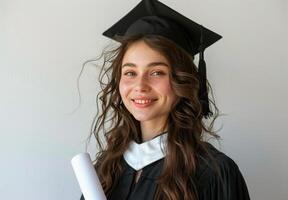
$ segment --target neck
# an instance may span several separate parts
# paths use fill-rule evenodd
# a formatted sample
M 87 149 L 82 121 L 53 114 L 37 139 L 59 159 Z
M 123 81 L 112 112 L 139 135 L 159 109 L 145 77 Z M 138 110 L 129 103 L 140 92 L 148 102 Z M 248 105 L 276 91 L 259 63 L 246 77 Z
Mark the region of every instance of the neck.
M 157 120 L 157 122 L 153 121 L 148 121 L 142 122 L 140 123 L 141 129 L 142 140 L 143 142 L 148 141 L 164 132 L 165 131 L 167 131 L 166 118 L 165 120 L 161 119 L 163 120 Z

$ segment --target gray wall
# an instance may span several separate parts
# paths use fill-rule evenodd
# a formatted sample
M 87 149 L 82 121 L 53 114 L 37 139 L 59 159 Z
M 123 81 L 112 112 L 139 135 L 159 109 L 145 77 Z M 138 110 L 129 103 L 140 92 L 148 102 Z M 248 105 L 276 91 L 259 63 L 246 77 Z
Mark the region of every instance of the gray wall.
M 85 151 L 85 139 L 88 135 L 91 122 L 96 110 L 94 100 L 98 87 L 95 67 L 88 65 L 79 81 L 82 99 L 81 106 L 73 113 L 78 104 L 77 77 L 85 60 L 96 57 L 109 41 L 100 34 L 140 1 L 136 0 L 115 1 L 85 0 L 80 1 L 70 0 L 39 0 L 0 0 L 0 124 L 1 137 L 0 144 L 0 185 L 1 199 L 20 199 L 39 200 L 63 199 L 76 200 L 81 194 L 70 164 L 70 159 L 79 152 Z M 277 199 L 282 200 L 287 199 L 288 173 L 287 120 L 288 106 L 287 81 L 288 67 L 287 49 L 288 21 L 288 6 L 286 0 L 204 0 L 200 1 L 192 0 L 163 0 L 163 2 L 196 21 L 222 34 L 224 38 L 206 51 L 208 67 L 208 76 L 213 85 L 217 103 L 221 111 L 226 114 L 217 121 L 217 127 L 224 126 L 220 133 L 223 139 L 219 148 L 236 161 L 246 179 L 252 199 L 261 200 Z M 94 154 L 94 141 L 92 141 L 89 151 Z

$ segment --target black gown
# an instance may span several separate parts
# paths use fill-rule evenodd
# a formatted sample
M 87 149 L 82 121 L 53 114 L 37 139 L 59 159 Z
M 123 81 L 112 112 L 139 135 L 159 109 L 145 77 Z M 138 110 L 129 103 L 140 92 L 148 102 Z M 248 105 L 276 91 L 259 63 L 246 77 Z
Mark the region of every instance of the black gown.
M 250 200 L 248 190 L 244 179 L 236 163 L 230 158 L 218 150 L 210 144 L 208 144 L 210 152 L 215 159 L 220 168 L 220 176 L 206 164 L 208 163 L 203 160 L 199 159 L 195 174 L 197 182 L 197 188 L 199 200 Z M 111 196 L 106 199 L 109 200 L 153 200 L 153 198 L 157 188 L 156 179 L 160 176 L 164 162 L 164 158 L 161 159 L 143 168 L 141 175 L 137 183 L 134 183 L 136 171 L 127 164 L 123 158 L 124 170 L 118 182 L 111 192 Z M 80 200 L 84 200 L 83 195 Z

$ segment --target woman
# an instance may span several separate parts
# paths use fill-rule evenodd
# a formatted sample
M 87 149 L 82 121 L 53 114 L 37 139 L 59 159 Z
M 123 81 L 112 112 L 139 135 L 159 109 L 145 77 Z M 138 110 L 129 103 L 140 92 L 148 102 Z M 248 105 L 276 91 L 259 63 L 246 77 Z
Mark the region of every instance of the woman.
M 212 145 L 203 140 L 206 133 L 216 138 L 220 138 L 212 130 L 213 122 L 217 116 L 217 108 L 214 109 L 215 113 L 211 125 L 207 126 L 206 118 L 211 117 L 209 102 L 206 88 L 206 71 L 203 53 L 205 48 L 221 38 L 218 35 L 191 21 L 185 23 L 186 18 L 158 1 L 141 1 L 131 12 L 103 34 L 120 42 L 120 47 L 113 51 L 108 52 L 104 62 L 102 78 L 108 78 L 107 82 L 102 82 L 102 91 L 100 95 L 102 106 L 102 111 L 93 125 L 93 130 L 100 148 L 96 161 L 96 169 L 108 200 L 148 200 L 157 199 L 180 200 L 249 200 L 249 195 L 245 182 L 238 167 L 229 157 L 215 149 Z M 200 52 L 200 65 L 197 69 L 193 62 L 193 55 Z M 105 132 L 105 148 L 101 144 L 101 131 Z M 187 31 L 190 27 L 195 35 Z M 108 69 L 105 64 L 109 64 Z

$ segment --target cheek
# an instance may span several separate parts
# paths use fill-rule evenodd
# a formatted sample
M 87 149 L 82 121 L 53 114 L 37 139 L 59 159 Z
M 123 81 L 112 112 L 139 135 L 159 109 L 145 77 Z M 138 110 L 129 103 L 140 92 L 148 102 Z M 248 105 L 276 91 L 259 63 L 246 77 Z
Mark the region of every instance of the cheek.
M 119 86 L 119 91 L 122 99 L 126 96 L 129 90 L 129 86 L 130 84 L 126 81 L 122 79 L 120 79 Z
M 158 92 L 159 93 L 167 99 L 171 104 L 176 100 L 176 96 L 173 90 L 172 89 L 169 79 L 168 80 L 164 80 L 160 82 L 156 83 L 155 81 L 154 86 L 154 87 Z
M 170 95 L 175 93 L 173 91 L 169 80 L 164 80 L 160 82 L 155 82 L 154 85 L 159 89 L 157 90 L 163 94 L 165 94 Z

